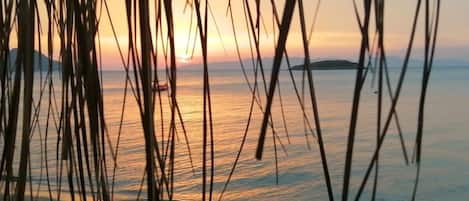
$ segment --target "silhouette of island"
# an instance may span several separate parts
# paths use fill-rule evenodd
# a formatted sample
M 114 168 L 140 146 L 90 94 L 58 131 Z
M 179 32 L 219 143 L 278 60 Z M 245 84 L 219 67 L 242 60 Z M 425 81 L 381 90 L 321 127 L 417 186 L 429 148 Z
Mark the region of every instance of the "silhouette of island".
M 355 69 L 359 68 L 357 63 L 346 60 L 323 60 L 321 61 L 313 62 L 308 65 L 308 69 L 311 70 L 348 70 Z M 293 70 L 302 70 L 305 68 L 303 64 L 299 65 L 296 65 L 290 68 Z
M 48 71 L 49 67 L 49 62 L 51 62 L 53 71 L 57 71 L 61 70 L 61 63 L 42 54 L 35 50 L 34 53 L 34 71 L 38 72 L 41 71 Z M 18 48 L 14 48 L 10 50 L 9 55 L 9 64 L 8 66 L 10 71 L 14 71 L 15 69 L 15 64 L 18 53 Z M 0 61 L 1 64 L 4 61 Z

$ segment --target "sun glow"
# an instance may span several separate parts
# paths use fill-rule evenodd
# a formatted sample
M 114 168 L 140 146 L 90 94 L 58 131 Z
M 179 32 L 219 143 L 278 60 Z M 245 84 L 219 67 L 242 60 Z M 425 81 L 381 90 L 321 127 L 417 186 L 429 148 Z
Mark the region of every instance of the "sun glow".
M 185 53 L 183 54 L 181 54 L 177 56 L 179 62 L 184 63 L 190 63 L 192 59 L 192 56 Z

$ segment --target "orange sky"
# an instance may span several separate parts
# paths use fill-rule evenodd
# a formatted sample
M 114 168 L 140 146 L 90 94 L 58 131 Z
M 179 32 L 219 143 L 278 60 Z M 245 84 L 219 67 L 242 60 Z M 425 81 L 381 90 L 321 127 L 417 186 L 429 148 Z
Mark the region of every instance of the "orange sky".
M 321 2 L 318 19 L 310 46 L 312 57 L 338 57 L 355 58 L 360 44 L 360 36 L 353 10 L 352 0 L 328 0 Z M 465 11 L 469 9 L 469 1 L 447 0 L 442 2 L 441 26 L 439 36 L 439 46 L 450 47 L 469 47 L 469 29 L 465 21 L 469 16 Z M 406 0 L 386 1 L 385 45 L 389 52 L 399 54 L 400 50 L 406 47 L 412 20 L 412 14 L 415 7 L 416 1 Z M 237 60 L 230 18 L 226 14 L 227 0 L 212 0 L 210 3 L 220 31 L 221 38 L 218 36 L 213 18 L 209 18 L 208 48 L 210 61 Z M 188 60 L 187 46 L 190 18 L 189 8 L 184 14 L 183 7 L 185 0 L 174 0 L 176 50 L 180 63 L 189 62 L 197 62 Z M 106 68 L 120 68 L 120 59 L 107 16 L 103 13 L 100 28 L 100 37 L 103 50 L 103 62 Z M 117 30 L 118 37 L 121 45 L 126 47 L 127 41 L 127 28 L 125 14 L 124 0 L 108 0 L 112 20 Z M 261 33 L 261 44 L 263 56 L 268 57 L 272 56 L 274 48 L 273 42 L 275 38 L 271 32 L 272 20 L 270 1 L 261 1 L 264 23 L 267 29 Z M 234 0 L 232 3 L 240 47 L 244 57 L 249 57 L 249 40 L 242 8 L 242 0 Z M 287 48 L 292 56 L 302 56 L 302 44 L 297 10 L 296 10 L 288 41 Z M 317 0 L 304 0 L 306 16 L 309 23 L 307 29 L 309 30 Z M 200 44 L 196 43 L 195 57 L 200 57 Z M 284 0 L 275 0 L 279 9 L 283 8 Z M 449 48 L 448 52 L 439 52 L 448 55 L 459 54 Z M 417 37 L 416 43 L 417 47 L 422 43 L 421 37 Z M 255 1 L 251 0 L 251 7 L 254 8 Z M 15 46 L 14 41 L 11 47 Z

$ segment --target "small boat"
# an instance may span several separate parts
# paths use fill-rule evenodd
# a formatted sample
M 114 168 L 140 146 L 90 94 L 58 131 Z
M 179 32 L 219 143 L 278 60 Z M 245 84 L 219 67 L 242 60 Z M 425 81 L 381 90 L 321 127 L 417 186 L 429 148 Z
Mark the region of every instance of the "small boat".
M 169 89 L 167 88 L 169 88 L 167 83 L 157 83 L 154 85 L 156 85 L 154 89 L 154 91 L 165 91 Z

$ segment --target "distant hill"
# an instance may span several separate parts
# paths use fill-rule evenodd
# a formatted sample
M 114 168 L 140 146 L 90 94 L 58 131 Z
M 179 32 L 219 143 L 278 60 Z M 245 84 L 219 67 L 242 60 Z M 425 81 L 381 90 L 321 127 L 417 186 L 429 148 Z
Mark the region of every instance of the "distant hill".
M 357 63 L 351 62 L 354 58 L 346 58 L 349 60 L 340 59 L 336 59 L 332 57 L 311 57 L 311 63 L 315 63 L 325 67 L 321 68 L 316 66 L 311 68 L 323 70 L 338 70 L 357 69 Z M 469 59 L 465 60 L 452 58 L 440 58 L 436 57 L 432 66 L 439 67 L 449 67 L 458 66 L 469 67 Z M 209 62 L 209 70 L 240 70 L 240 62 L 237 60 L 233 60 L 229 61 L 215 61 Z M 389 69 L 390 68 L 401 68 L 403 64 L 404 58 L 398 55 L 391 55 L 386 58 Z M 289 57 L 289 61 L 292 66 L 291 70 L 302 70 L 303 68 L 304 58 L 296 56 Z M 180 64 L 178 67 L 182 67 L 186 71 L 198 71 L 203 68 L 201 63 L 197 63 Z M 420 60 L 419 57 L 412 57 L 409 61 L 408 66 L 411 68 L 421 68 L 423 65 L 423 60 Z M 273 63 L 273 57 L 264 57 L 262 60 L 264 70 L 271 70 Z M 252 68 L 253 61 L 249 58 L 244 58 L 242 61 L 247 71 L 252 71 L 253 67 Z M 281 70 L 287 70 L 288 66 L 284 57 L 281 64 Z M 375 64 L 373 59 L 372 65 Z
M 52 69 L 53 71 L 57 71 L 61 70 L 61 63 L 48 57 L 44 55 L 39 53 L 38 51 L 34 51 L 34 71 L 38 71 L 42 70 L 43 71 L 47 71 L 49 66 L 49 61 L 53 62 L 52 63 Z M 18 48 L 15 48 L 10 50 L 9 57 L 10 62 L 9 69 L 13 71 L 15 68 L 15 63 L 17 56 L 18 52 Z
M 311 70 L 344 70 L 355 69 L 359 68 L 357 63 L 346 60 L 320 60 L 322 61 L 313 62 L 308 65 L 308 69 Z M 303 64 L 299 65 L 296 65 L 290 68 L 293 70 L 301 70 L 305 69 Z

